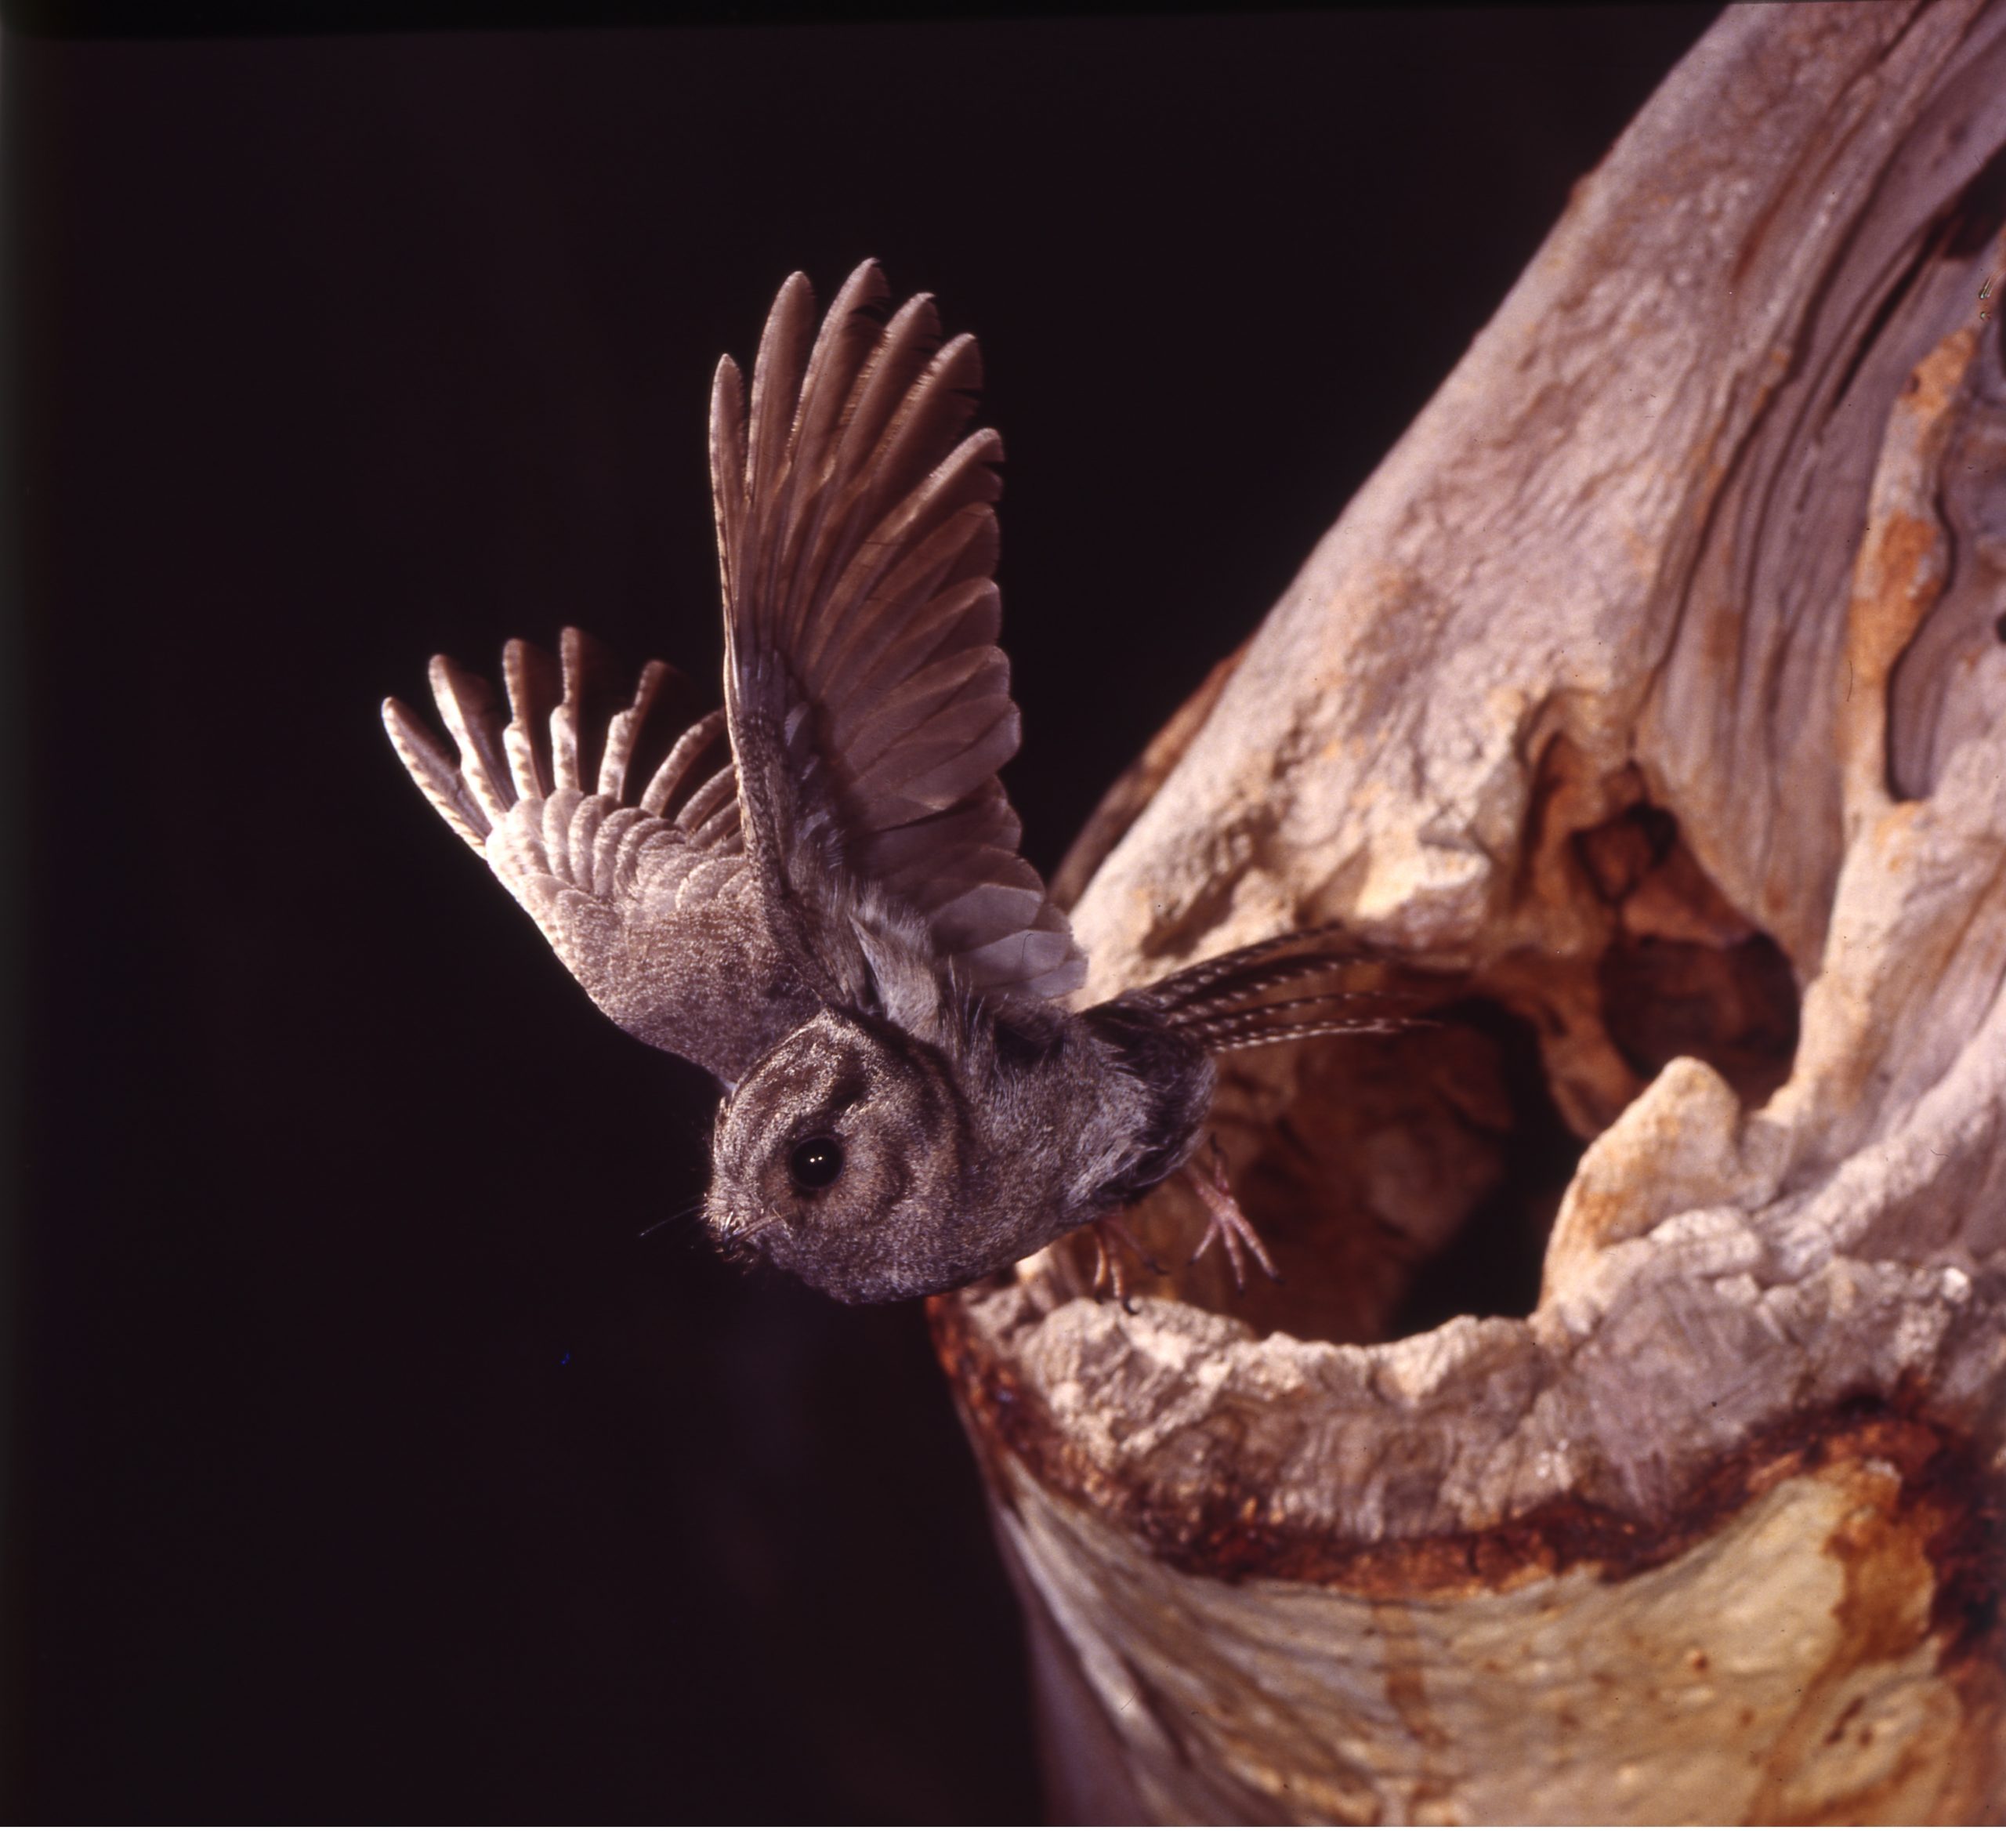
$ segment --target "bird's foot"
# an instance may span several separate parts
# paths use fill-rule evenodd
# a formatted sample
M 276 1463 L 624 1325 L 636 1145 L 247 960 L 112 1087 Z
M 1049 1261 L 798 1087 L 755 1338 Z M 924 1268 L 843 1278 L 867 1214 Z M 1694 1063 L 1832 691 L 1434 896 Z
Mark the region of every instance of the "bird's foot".
M 1165 1267 L 1138 1244 L 1128 1230 L 1122 1212 L 1118 1208 L 1091 1223 L 1098 1252 L 1092 1292 L 1096 1301 L 1103 1299 L 1104 1290 L 1111 1286 L 1114 1296 L 1125 1311 L 1135 1313 L 1128 1296 L 1121 1255 L 1123 1247 L 1153 1274 L 1164 1275 Z
M 1266 1248 L 1233 1194 L 1218 1140 L 1211 1138 L 1206 1155 L 1188 1164 L 1182 1172 L 1211 1215 L 1208 1229 L 1187 1263 L 1193 1266 L 1217 1244 L 1223 1247 L 1232 1270 L 1237 1291 L 1244 1295 L 1246 1286 L 1246 1256 L 1251 1255 L 1271 1281 L 1280 1284 L 1283 1280 Z

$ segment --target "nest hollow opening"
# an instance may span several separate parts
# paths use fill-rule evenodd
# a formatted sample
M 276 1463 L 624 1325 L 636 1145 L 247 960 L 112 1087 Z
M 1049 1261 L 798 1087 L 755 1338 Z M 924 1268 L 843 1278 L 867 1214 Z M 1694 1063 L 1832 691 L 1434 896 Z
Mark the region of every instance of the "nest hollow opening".
M 1752 1108 L 1787 1078 L 1798 1039 L 1798 984 L 1781 948 L 1728 904 L 1682 839 L 1675 816 L 1640 800 L 1610 819 L 1554 840 L 1581 946 L 1564 955 L 1516 955 L 1476 975 L 1467 995 L 1442 1008 L 1426 1027 L 1396 1035 L 1338 1037 L 1236 1054 L 1223 1061 L 1213 1123 L 1237 1197 L 1283 1274 L 1276 1285 L 1250 1266 L 1244 1292 L 1216 1249 L 1194 1267 L 1186 1261 L 1204 1233 L 1208 1212 L 1189 1185 L 1173 1179 L 1130 1213 L 1135 1242 L 1165 1267 L 1160 1276 L 1130 1265 L 1130 1294 L 1171 1297 L 1247 1321 L 1256 1333 L 1367 1343 L 1422 1332 L 1461 1314 L 1525 1316 L 1537 1304 L 1547 1244 L 1566 1190 L 1587 1143 L 1675 1056 L 1697 1056 L 1716 1068 Z M 1066 1267 L 1083 1291 L 1094 1273 L 1091 1234 L 1070 1240 Z

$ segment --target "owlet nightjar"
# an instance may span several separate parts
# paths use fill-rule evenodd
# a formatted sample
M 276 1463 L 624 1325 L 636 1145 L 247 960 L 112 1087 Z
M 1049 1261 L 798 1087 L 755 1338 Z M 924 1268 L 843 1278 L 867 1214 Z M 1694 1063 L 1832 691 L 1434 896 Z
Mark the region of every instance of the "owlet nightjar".
M 566 629 L 558 661 L 519 640 L 505 650 L 505 716 L 487 683 L 442 657 L 431 662 L 431 687 L 458 760 L 396 698 L 382 708 L 389 736 L 418 787 L 531 916 L 596 1005 L 630 1034 L 708 1069 L 722 1085 L 704 1213 L 722 1246 L 753 1252 L 851 1303 L 905 1299 L 957 1287 L 1034 1252 L 1074 1226 L 1110 1220 L 1193 1158 L 1203 1135 L 1218 1051 L 1313 1034 L 1392 1029 L 1423 1003 L 1385 985 L 1388 969 L 1328 930 L 1270 939 L 1079 1013 L 1066 1005 L 1087 966 L 1064 917 L 1017 850 L 1020 828 L 997 775 L 1020 741 L 998 629 L 996 433 L 966 429 L 980 368 L 970 335 L 943 342 L 929 297 L 896 307 L 874 263 L 846 281 L 817 331 L 806 280 L 791 277 L 772 308 L 747 395 L 730 357 L 715 374 L 709 437 L 726 638 L 723 705 L 710 711 L 675 669 L 651 661 L 628 699 L 591 639 Z M 1233 1267 L 1267 1256 L 1227 1191 L 1216 1155 L 1188 1169 Z M 1277 988 L 1322 977 L 1315 993 L 1276 1001 Z

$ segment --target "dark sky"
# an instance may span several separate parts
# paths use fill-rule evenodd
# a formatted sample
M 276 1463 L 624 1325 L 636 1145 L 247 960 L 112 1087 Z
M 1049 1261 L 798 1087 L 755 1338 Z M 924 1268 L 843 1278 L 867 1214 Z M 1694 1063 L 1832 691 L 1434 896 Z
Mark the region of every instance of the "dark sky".
M 1001 582 L 1026 745 L 1007 779 L 1048 870 L 1107 783 L 1213 662 L 1240 642 L 1491 312 L 1584 174 L 1712 15 L 1707 8 L 1587 8 L 158 42 L 9 38 L 1 54 L 15 596 L 5 717 L 16 864 L 23 1206 L 10 1259 L 4 1817 L 47 1822 L 1012 1821 L 1038 1813 L 1015 1616 L 918 1306 L 862 1311 L 725 1273 L 675 1213 L 701 1185 L 708 1089 L 600 1020 L 527 922 L 407 785 L 375 716 L 386 692 L 419 701 L 435 649 L 491 672 L 504 640 L 581 623 L 635 663 L 652 652 L 712 676 L 719 650 L 703 427 L 716 354 L 750 355 L 772 291 L 796 266 L 826 295 L 866 254 L 980 336 L 1008 461 Z

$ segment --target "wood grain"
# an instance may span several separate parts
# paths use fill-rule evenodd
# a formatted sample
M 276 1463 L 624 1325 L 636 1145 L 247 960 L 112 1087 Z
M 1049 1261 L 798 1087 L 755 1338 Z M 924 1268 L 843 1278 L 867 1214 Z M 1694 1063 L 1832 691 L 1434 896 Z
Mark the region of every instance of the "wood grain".
M 2006 4 L 1891 3 L 1730 9 L 1587 179 L 1518 285 L 1230 669 L 1139 772 L 1073 915 L 1100 995 L 1301 924 L 1340 919 L 1385 950 L 1460 972 L 1479 1000 L 1450 1029 L 1397 1051 L 1274 1048 L 1235 1061 L 1220 1089 L 1222 1140 L 1291 1286 L 1236 1297 L 1216 1277 L 1178 1272 L 1144 1285 L 1132 1314 L 1092 1298 L 1066 1245 L 935 1308 L 935 1326 L 1046 1655 L 1066 1654 L 1042 1679 L 1100 1719 L 1050 1732 L 1072 1820 L 1588 1821 L 1998 1821 L 2006 1799 L 2006 1705 L 1997 1669 L 1998 1510 L 2006 1439 L 2006 411 L 1995 282 L 2006 270 Z M 1455 1295 L 1515 1223 L 1542 1233 L 1526 1276 Z M 1189 1215 L 1168 1187 L 1138 1218 L 1168 1255 Z

